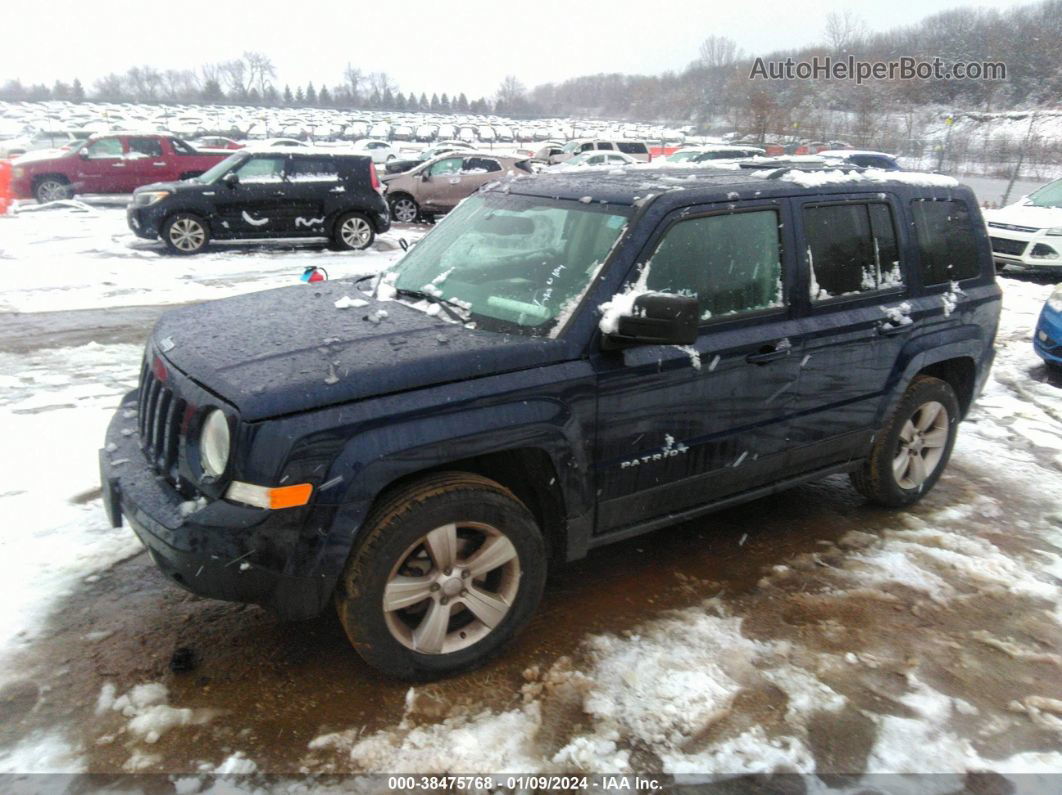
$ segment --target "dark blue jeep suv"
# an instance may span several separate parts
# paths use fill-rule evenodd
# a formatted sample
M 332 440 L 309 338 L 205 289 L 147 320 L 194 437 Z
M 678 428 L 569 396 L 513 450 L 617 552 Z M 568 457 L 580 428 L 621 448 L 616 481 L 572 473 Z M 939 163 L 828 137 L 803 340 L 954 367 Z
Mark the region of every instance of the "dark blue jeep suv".
M 912 504 L 933 487 L 947 463 L 958 427 L 988 375 L 1001 303 L 988 238 L 972 191 L 930 174 L 630 170 L 517 178 L 467 199 L 388 272 L 368 279 L 289 287 L 175 310 L 160 319 L 147 345 L 139 389 L 123 399 L 100 455 L 104 494 L 113 523 L 127 519 L 166 576 L 199 595 L 266 605 L 288 619 L 315 616 L 333 600 L 355 649 L 374 667 L 413 680 L 469 669 L 498 651 L 528 620 L 541 596 L 548 566 L 585 556 L 590 549 L 827 475 L 846 472 L 868 500 L 894 508 Z

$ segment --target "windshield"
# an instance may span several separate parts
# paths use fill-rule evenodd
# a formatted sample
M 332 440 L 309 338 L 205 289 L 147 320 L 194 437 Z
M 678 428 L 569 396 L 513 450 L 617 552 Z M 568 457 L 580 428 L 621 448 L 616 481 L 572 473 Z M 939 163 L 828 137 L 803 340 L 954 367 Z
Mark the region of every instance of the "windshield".
M 446 218 L 382 278 L 398 290 L 431 295 L 464 309 L 464 315 L 479 328 L 538 336 L 558 334 L 626 226 L 629 209 L 603 205 L 596 207 L 571 201 L 541 199 L 490 192 L 471 196 Z
M 243 160 L 250 156 L 246 153 L 241 152 L 232 155 L 221 161 L 199 176 L 194 178 L 195 181 L 205 184 L 211 184 L 215 182 Z
M 1062 207 L 1062 179 L 1050 183 L 1037 190 L 1028 197 L 1028 204 L 1041 207 Z

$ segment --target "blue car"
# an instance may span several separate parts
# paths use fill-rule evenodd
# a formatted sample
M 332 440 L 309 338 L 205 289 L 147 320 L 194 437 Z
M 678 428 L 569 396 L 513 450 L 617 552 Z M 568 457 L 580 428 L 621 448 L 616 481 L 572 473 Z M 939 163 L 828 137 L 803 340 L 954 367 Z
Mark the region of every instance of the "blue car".
M 1033 342 L 1036 353 L 1050 366 L 1057 368 L 1062 368 L 1062 284 L 1054 289 L 1054 291 L 1043 307 L 1034 336 Z

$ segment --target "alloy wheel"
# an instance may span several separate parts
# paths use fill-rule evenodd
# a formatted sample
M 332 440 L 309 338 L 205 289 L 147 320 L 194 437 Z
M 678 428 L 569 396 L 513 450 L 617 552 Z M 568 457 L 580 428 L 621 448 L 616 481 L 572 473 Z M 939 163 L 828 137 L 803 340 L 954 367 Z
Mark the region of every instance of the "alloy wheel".
M 65 184 L 57 180 L 46 180 L 39 185 L 37 195 L 42 203 L 65 199 L 67 196 L 67 188 Z
M 367 246 L 371 239 L 372 235 L 372 230 L 369 224 L 365 219 L 358 217 L 352 217 L 344 221 L 340 230 L 340 236 L 346 246 L 356 249 L 361 249 Z
M 180 218 L 171 225 L 169 233 L 170 242 L 178 249 L 187 252 L 197 251 L 204 243 L 206 235 L 205 230 L 199 222 L 189 218 Z
M 410 199 L 399 199 L 394 202 L 393 211 L 396 220 L 403 223 L 413 223 L 417 217 L 417 207 L 414 201 Z
M 930 401 L 921 405 L 905 423 L 900 431 L 896 452 L 892 464 L 893 474 L 898 485 L 904 489 L 920 488 L 934 472 L 942 460 L 949 437 L 949 415 L 944 405 L 936 401 Z
M 392 570 L 384 590 L 382 606 L 388 630 L 399 643 L 421 654 L 448 654 L 467 648 L 485 637 L 506 618 L 517 595 L 521 572 L 518 551 L 502 531 L 485 523 L 457 522 L 435 528 L 409 547 Z

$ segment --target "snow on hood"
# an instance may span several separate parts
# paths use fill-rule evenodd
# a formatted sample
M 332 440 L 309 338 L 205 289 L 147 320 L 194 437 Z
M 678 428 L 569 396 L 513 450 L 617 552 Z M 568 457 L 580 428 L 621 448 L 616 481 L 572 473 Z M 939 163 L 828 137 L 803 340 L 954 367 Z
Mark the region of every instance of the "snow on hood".
M 24 164 L 37 161 L 53 159 L 70 155 L 73 151 L 65 151 L 58 148 L 44 149 L 28 152 L 14 159 L 12 162 L 15 167 Z
M 998 209 L 984 211 L 985 221 L 1039 228 L 1062 227 L 1062 208 L 1052 207 L 1041 207 L 1020 202 Z

